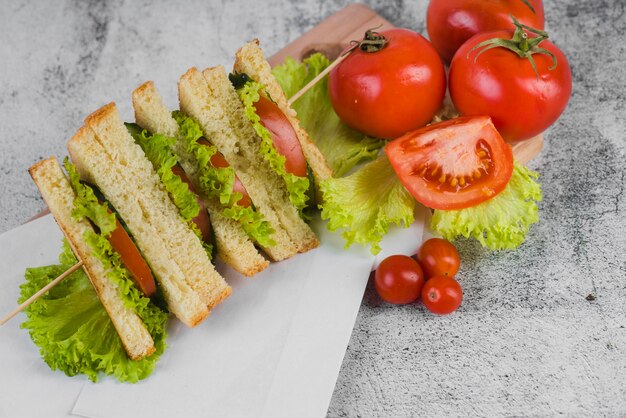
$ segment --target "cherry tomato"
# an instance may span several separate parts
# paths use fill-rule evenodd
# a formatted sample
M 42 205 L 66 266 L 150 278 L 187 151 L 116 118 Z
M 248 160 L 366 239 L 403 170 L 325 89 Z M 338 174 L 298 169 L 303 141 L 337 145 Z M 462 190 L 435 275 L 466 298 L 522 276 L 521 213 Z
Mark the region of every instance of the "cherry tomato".
M 520 57 L 514 52 L 502 47 L 490 48 L 480 55 L 481 48 L 471 51 L 479 43 L 495 38 L 512 39 L 513 31 L 498 31 L 476 35 L 469 40 L 457 51 L 450 66 L 449 83 L 451 98 L 458 111 L 464 115 L 489 115 L 497 129 L 507 141 L 518 141 L 531 138 L 541 133 L 557 120 L 565 108 L 571 94 L 572 82 L 569 64 L 563 53 L 547 39 L 540 43 L 539 47 L 551 52 L 556 58 L 556 68 L 550 69 L 555 64 L 549 55 L 537 53 L 532 55 L 537 71 L 535 72 L 529 59 Z
M 405 304 L 413 302 L 419 297 L 424 281 L 424 276 L 420 265 L 413 259 L 407 256 L 401 255 L 392 255 L 382 261 L 375 273 L 375 286 L 377 291 L 381 298 L 387 302 L 395 304 Z
M 424 242 L 418 251 L 416 256 L 418 261 L 424 272 L 426 278 L 430 278 L 436 276 L 444 276 L 453 277 L 458 272 L 460 264 L 460 258 L 458 253 L 453 244 L 446 240 L 441 238 L 433 238 Z
M 446 276 L 436 276 L 426 281 L 421 291 L 422 301 L 426 308 L 433 313 L 443 315 L 451 313 L 457 309 L 462 304 L 463 294 L 460 284 L 454 278 Z
M 394 29 L 380 32 L 389 42 L 377 52 L 367 52 L 357 48 L 353 51 L 338 65 L 330 73 L 328 86 L 332 104 L 338 116 L 349 126 L 368 135 L 383 138 L 393 138 L 424 125 L 430 121 L 441 106 L 446 88 L 446 78 L 444 68 L 440 58 L 430 42 L 415 32 L 405 29 Z
M 250 207 L 252 203 L 251 199 L 247 191 L 237 176 L 235 176 L 235 180 L 233 188 L 233 192 L 237 192 L 242 194 L 242 198 L 237 202 L 238 205 L 244 207 Z M 210 161 L 213 166 L 217 168 L 223 168 L 230 167 L 230 164 L 226 160 L 222 154 L 218 151 L 212 156 Z M 198 144 L 205 145 L 211 145 L 209 141 L 203 137 L 198 140 Z
M 431 0 L 427 11 L 427 28 L 430 40 L 445 62 L 449 64 L 455 53 L 466 40 L 479 33 L 504 29 L 516 29 L 511 21 L 510 15 L 515 16 L 523 24 L 540 29 L 544 29 L 544 10 L 542 0 L 528 0 L 528 5 L 522 0 Z
M 131 274 L 133 280 L 140 290 L 148 297 L 154 295 L 156 291 L 155 281 L 151 271 L 138 249 L 119 221 L 117 219 L 117 226 L 107 238 L 113 248 L 120 256 L 122 262 Z
M 201 233 L 203 242 L 212 243 L 212 229 L 205 203 L 197 194 L 195 188 L 180 165 L 176 165 L 172 168 L 172 172 L 178 176 L 182 181 L 188 185 L 190 191 L 195 194 L 197 203 L 200 207 L 200 210 L 197 216 L 192 219 L 192 222 L 197 226 Z
M 385 151 L 399 179 L 416 200 L 430 208 L 447 210 L 467 208 L 478 204 L 495 196 L 505 188 L 512 174 L 513 160 L 511 148 L 501 137 L 488 117 L 462 117 L 431 125 L 409 133 L 387 144 Z
M 261 96 L 259 101 L 255 102 L 254 106 L 263 126 L 271 133 L 274 147 L 278 153 L 286 158 L 285 167 L 286 171 L 299 177 L 307 177 L 307 163 L 295 130 L 285 115 L 275 103 L 265 97 Z

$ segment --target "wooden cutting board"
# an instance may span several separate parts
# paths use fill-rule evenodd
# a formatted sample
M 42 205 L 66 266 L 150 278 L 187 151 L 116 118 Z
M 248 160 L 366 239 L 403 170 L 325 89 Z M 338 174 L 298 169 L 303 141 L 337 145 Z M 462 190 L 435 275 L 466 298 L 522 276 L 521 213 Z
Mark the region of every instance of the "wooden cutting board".
M 287 56 L 297 60 L 301 60 L 316 52 L 321 52 L 333 61 L 352 40 L 358 40 L 362 38 L 366 30 L 373 28 L 380 30 L 394 28 L 395 26 L 371 9 L 363 4 L 351 4 L 325 19 L 316 26 L 289 44 L 268 59 L 272 66 L 281 64 Z M 543 147 L 543 134 L 534 138 L 512 145 L 514 155 L 517 160 L 525 164 L 537 156 Z M 29 220 L 33 220 L 48 213 L 46 209 Z
M 324 53 L 330 60 L 335 59 L 351 40 L 358 40 L 362 38 L 366 30 L 379 27 L 379 31 L 396 27 L 367 6 L 360 4 L 352 4 L 332 15 L 273 55 L 269 60 L 272 66 L 282 63 L 286 57 L 290 56 L 297 60 L 301 60 L 316 52 Z M 543 146 L 543 134 L 531 139 L 511 145 L 516 160 L 526 164 L 539 154 Z

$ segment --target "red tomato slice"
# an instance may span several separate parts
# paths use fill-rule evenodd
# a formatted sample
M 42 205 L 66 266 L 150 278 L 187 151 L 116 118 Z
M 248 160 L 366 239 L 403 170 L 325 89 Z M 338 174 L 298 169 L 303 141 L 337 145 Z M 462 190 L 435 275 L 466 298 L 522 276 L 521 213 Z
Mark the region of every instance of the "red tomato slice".
M 122 226 L 118 219 L 117 226 L 107 238 L 113 248 L 120 256 L 122 262 L 129 271 L 135 283 L 148 298 L 155 294 L 156 288 L 154 278 L 150 269 L 135 244 Z
M 248 193 L 238 177 L 235 174 L 235 180 L 233 188 L 233 192 L 237 192 L 242 194 L 242 198 L 237 202 L 238 205 L 244 207 L 251 207 L 252 202 Z M 219 168 L 223 168 L 230 167 L 230 164 L 226 160 L 222 154 L 218 151 L 211 159 L 211 163 L 214 167 Z M 205 138 L 201 138 L 198 140 L 198 144 L 210 146 L 210 142 Z
M 196 190 L 184 171 L 179 165 L 175 165 L 172 169 L 173 173 L 177 175 L 182 181 L 188 185 L 190 191 L 196 195 L 196 200 L 200 208 L 199 214 L 195 217 L 192 220 L 201 232 L 202 240 L 207 243 L 212 243 L 211 225 L 204 201 L 197 195 Z
M 406 134 L 389 143 L 385 149 L 389 160 L 400 180 L 415 199 L 429 208 L 446 210 L 461 209 L 474 206 L 495 196 L 505 188 L 512 174 L 513 166 L 512 150 L 495 128 L 489 117 L 462 117 L 428 126 Z
M 261 124 L 271 133 L 274 146 L 277 152 L 286 158 L 285 168 L 287 172 L 300 177 L 307 177 L 307 171 L 306 160 L 296 133 L 288 119 L 277 105 L 273 102 L 265 97 L 261 96 L 259 101 L 254 104 L 257 113 L 261 120 Z

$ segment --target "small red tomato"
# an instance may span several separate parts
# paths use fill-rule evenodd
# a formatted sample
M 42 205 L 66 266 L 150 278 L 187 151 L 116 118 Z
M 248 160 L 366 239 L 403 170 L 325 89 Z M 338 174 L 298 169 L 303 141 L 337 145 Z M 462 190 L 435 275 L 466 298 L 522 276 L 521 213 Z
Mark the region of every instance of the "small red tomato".
M 433 313 L 441 315 L 449 314 L 456 310 L 461 304 L 463 298 L 463 294 L 461 286 L 454 278 L 445 276 L 438 276 L 427 280 L 422 289 L 421 295 L 423 303 L 427 309 Z
M 429 122 L 440 108 L 446 91 L 446 75 L 441 59 L 429 41 L 415 32 L 407 29 L 392 29 L 378 33 L 370 30 L 366 34 L 365 40 L 374 42 L 383 38 L 386 42 L 383 47 L 376 47 L 369 51 L 357 48 L 330 72 L 328 86 L 330 98 L 335 111 L 345 124 L 367 135 L 389 139 L 423 126 Z
M 382 261 L 375 273 L 375 286 L 377 291 L 381 298 L 387 302 L 395 304 L 406 304 L 415 301 L 419 296 L 424 284 L 424 276 L 420 266 L 413 258 L 403 255 L 392 255 Z
M 458 272 L 460 264 L 460 258 L 458 253 L 453 244 L 446 240 L 441 238 L 433 238 L 424 242 L 418 251 L 416 256 L 418 261 L 424 272 L 426 278 L 438 276 L 445 276 L 452 277 Z

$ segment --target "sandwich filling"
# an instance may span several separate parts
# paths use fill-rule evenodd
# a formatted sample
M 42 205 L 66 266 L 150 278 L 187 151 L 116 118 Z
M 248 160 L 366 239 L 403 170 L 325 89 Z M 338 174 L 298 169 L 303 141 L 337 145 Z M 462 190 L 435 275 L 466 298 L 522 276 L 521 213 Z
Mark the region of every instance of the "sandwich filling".
M 114 213 L 110 212 L 106 204 L 99 202 L 92 189 L 81 182 L 73 165 L 66 160 L 65 167 L 68 172 L 72 188 L 76 194 L 72 216 L 78 219 L 88 218 L 98 231 L 88 230 L 83 238 L 95 255 L 102 263 L 106 271 L 107 278 L 117 285 L 124 305 L 135 312 L 142 320 L 154 342 L 155 352 L 139 360 L 130 360 L 112 322 L 83 270 L 79 269 L 29 307 L 26 312 L 28 318 L 21 326 L 30 330 L 31 339 L 39 346 L 42 357 L 53 370 L 59 369 L 68 375 L 85 374 L 93 381 L 97 380 L 99 371 L 114 376 L 120 381 L 135 382 L 146 377 L 153 371 L 156 361 L 165 349 L 167 314 L 141 292 L 132 279 L 132 275 L 108 239 L 119 224 Z M 65 241 L 59 265 L 26 269 L 26 283 L 21 286 L 20 301 L 24 301 L 38 290 L 78 261 Z
M 196 121 L 180 112 L 176 111 L 172 114 L 179 126 L 180 137 L 187 151 L 194 157 L 198 170 L 198 186 L 207 197 L 214 197 L 218 199 L 223 208 L 222 214 L 226 217 L 238 221 L 249 236 L 261 246 L 268 247 L 275 245 L 272 235 L 274 231 L 270 224 L 264 219 L 263 215 L 256 210 L 243 186 L 235 174 L 234 170 L 217 150 L 203 135 L 202 130 Z
M 244 107 L 246 115 L 261 140 L 260 153 L 274 171 L 285 181 L 291 203 L 296 207 L 303 218 L 309 218 L 305 212 L 310 194 L 311 184 L 308 173 L 308 166 L 296 133 L 289 121 L 280 109 L 265 93 L 265 87 L 244 74 L 231 74 L 229 78 L 235 87 Z
M 146 156 L 150 161 L 175 205 L 178 209 L 181 216 L 188 224 L 200 240 L 208 255 L 212 260 L 214 249 L 212 231 L 209 217 L 203 202 L 194 192 L 193 186 L 180 166 L 172 148 L 177 139 L 160 134 L 151 134 L 146 130 L 141 129 L 137 124 L 125 123 L 126 127 L 135 141 L 143 150 Z

